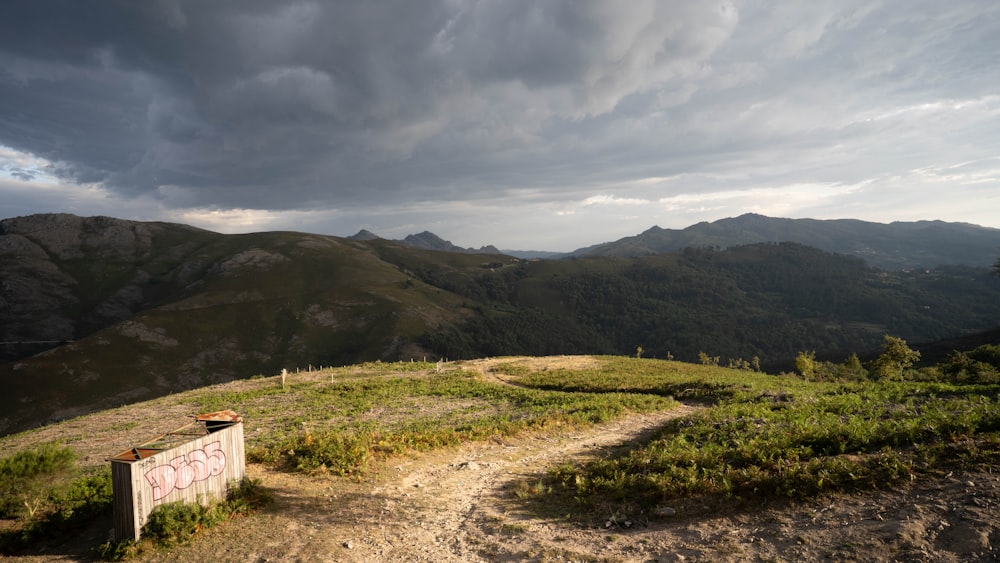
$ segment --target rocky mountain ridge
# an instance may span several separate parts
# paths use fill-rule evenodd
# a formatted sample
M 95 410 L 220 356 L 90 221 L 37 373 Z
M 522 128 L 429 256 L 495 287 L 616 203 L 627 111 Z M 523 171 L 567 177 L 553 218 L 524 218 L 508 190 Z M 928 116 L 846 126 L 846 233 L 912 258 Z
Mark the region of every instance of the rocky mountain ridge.
M 21 319 L 18 323 L 0 324 L 0 341 L 7 343 L 19 341 L 71 341 L 99 327 L 129 318 L 142 308 L 145 298 L 142 288 L 150 283 L 153 275 L 143 267 L 135 268 L 126 279 L 109 286 L 91 288 L 82 293 L 75 273 L 101 262 L 143 263 L 150 260 L 154 251 L 154 239 L 168 230 L 194 234 L 210 232 L 185 225 L 121 220 L 108 217 L 80 217 L 69 214 L 44 214 L 0 220 L 0 276 L 0 309 L 8 319 Z M 166 254 L 157 259 L 180 258 L 191 244 L 188 240 L 172 248 L 155 250 Z M 180 271 L 176 280 L 182 284 L 192 281 L 191 272 Z M 73 318 L 60 313 L 68 309 L 80 314 Z
M 460 247 L 447 240 L 443 239 L 428 230 L 417 234 L 410 234 L 403 239 L 393 241 L 404 244 L 411 247 L 420 249 L 475 254 L 501 254 L 501 251 L 492 245 L 483 246 L 478 249 Z M 367 230 L 363 229 L 354 235 L 347 237 L 353 240 L 365 241 L 370 240 L 379 240 L 382 238 Z
M 682 229 L 668 229 L 654 226 L 636 235 L 582 248 L 566 253 L 541 251 L 501 250 L 492 245 L 477 249 L 460 247 L 428 231 L 409 235 L 398 242 L 417 248 L 451 252 L 504 254 L 524 259 L 556 259 L 595 256 L 624 257 L 628 258 L 670 253 L 689 247 L 710 247 L 727 248 L 749 244 L 792 242 L 830 252 L 857 257 L 878 268 L 892 270 L 934 267 L 944 265 L 992 266 L 1000 252 L 1000 230 L 971 224 L 931 220 L 907 222 L 878 223 L 853 219 L 822 220 L 777 218 L 751 213 L 740 216 L 698 223 Z M 365 229 L 348 238 L 356 240 L 373 240 L 381 238 Z

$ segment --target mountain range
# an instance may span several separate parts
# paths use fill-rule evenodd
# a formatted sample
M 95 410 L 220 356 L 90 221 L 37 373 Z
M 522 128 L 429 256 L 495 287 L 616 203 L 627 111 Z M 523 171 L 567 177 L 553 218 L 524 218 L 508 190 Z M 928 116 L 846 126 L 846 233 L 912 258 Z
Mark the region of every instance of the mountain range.
M 491 245 L 476 249 L 459 247 L 427 231 L 396 241 L 417 248 L 455 252 L 505 254 L 525 259 L 544 258 L 548 259 L 593 256 L 636 257 L 668 253 L 690 247 L 727 247 L 766 242 L 793 242 L 830 252 L 859 257 L 873 266 L 884 269 L 902 269 L 957 264 L 987 267 L 993 264 L 1000 249 L 1000 230 L 966 223 L 935 221 L 894 222 L 887 224 L 850 219 L 827 220 L 775 218 L 749 213 L 737 217 L 698 223 L 683 229 L 666 229 L 654 226 L 640 234 L 563 253 L 546 251 L 500 250 Z M 380 238 L 369 231 L 363 230 L 349 238 L 357 240 L 370 240 Z
M 1000 248 L 1000 230 L 969 224 L 938 221 L 896 222 L 885 224 L 850 219 L 828 220 L 773 218 L 755 214 L 746 214 L 738 217 L 699 223 L 680 230 L 653 227 L 639 235 L 576 250 L 570 256 L 640 256 L 666 253 L 689 247 L 715 246 L 726 247 L 764 242 L 794 242 L 829 252 L 860 257 L 873 266 L 885 269 L 900 269 L 959 264 L 987 267 L 994 263 Z
M 0 384 L 0 434 L 197 386 L 306 367 L 379 360 L 585 353 L 633 354 L 639 346 L 650 356 L 695 360 L 701 352 L 727 359 L 759 357 L 763 365 L 783 369 L 799 350 L 815 350 L 825 358 L 875 349 L 886 332 L 922 343 L 994 329 L 1000 316 L 1000 280 L 987 269 L 997 258 L 996 229 L 934 222 L 888 225 L 891 234 L 867 244 L 871 255 L 893 257 L 895 264 L 912 264 L 910 271 L 877 269 L 859 258 L 788 241 L 731 246 L 715 241 L 639 257 L 610 255 L 615 243 L 561 260 L 526 260 L 487 249 L 460 249 L 428 232 L 396 242 L 361 233 L 350 238 L 291 232 L 225 235 L 180 224 L 46 214 L 0 220 Z M 745 215 L 724 224 L 781 224 L 785 221 Z M 850 224 L 856 232 L 882 232 L 880 227 L 858 222 Z M 672 232 L 658 228 L 633 238 L 637 240 Z M 787 224 L 808 235 L 808 224 L 797 220 Z
M 404 239 L 395 241 L 412 247 L 428 250 L 433 250 L 474 254 L 501 254 L 501 251 L 492 245 L 484 246 L 478 249 L 460 247 L 447 240 L 445 240 L 428 231 L 424 231 L 420 233 L 408 235 Z M 380 240 L 382 238 L 367 230 L 363 229 L 362 230 L 348 238 L 361 241 Z

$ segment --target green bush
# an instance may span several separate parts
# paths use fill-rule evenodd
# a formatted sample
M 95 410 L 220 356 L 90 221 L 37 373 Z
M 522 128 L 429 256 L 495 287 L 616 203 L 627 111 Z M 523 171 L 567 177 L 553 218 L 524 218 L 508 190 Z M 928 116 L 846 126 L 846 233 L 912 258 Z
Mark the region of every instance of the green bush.
M 970 352 L 955 351 L 942 363 L 938 365 L 938 369 L 946 375 L 948 379 L 957 383 L 968 383 L 991 384 L 1000 383 L 1000 368 L 994 364 L 1000 364 L 1000 358 L 993 357 L 996 349 L 1000 350 L 1000 346 L 982 346 Z
M 148 520 L 141 530 L 142 537 L 148 538 L 159 544 L 167 547 L 188 541 L 200 528 L 209 526 L 216 521 L 215 511 L 209 507 L 198 504 L 178 501 L 157 505 L 150 514 Z
M 271 502 L 272 495 L 262 487 L 259 480 L 245 478 L 239 485 L 231 488 L 225 500 L 212 502 L 206 505 L 194 503 L 174 502 L 159 505 L 154 508 L 141 532 L 142 537 L 166 547 L 186 542 L 201 529 L 211 527 L 232 518 L 252 513 Z M 122 549 L 102 546 L 101 550 L 112 556 L 123 550 Z
M 271 493 L 263 487 L 258 479 L 244 478 L 237 486 L 231 486 L 225 500 L 218 500 L 205 505 L 195 503 L 175 502 L 158 505 L 153 509 L 141 531 L 141 538 L 138 542 L 130 540 L 119 542 L 108 541 L 94 548 L 93 553 L 98 559 L 115 561 L 128 559 L 140 554 L 152 544 L 167 547 L 185 543 L 201 530 L 234 518 L 252 514 L 274 500 Z
M 32 515 L 42 507 L 48 494 L 48 490 L 57 477 L 66 475 L 75 467 L 75 454 L 71 449 L 54 444 L 46 444 L 35 448 L 18 452 L 0 461 L 0 518 L 16 518 L 26 514 Z
M 903 379 L 904 373 L 921 357 L 920 353 L 911 349 L 903 339 L 886 334 L 884 338 L 883 350 L 881 355 L 872 362 L 871 367 L 872 374 L 876 379 L 895 380 Z
M 68 483 L 56 481 L 48 483 L 46 488 L 36 490 L 37 496 L 29 514 L 22 516 L 19 525 L 0 534 L 0 553 L 9 554 L 56 535 L 60 535 L 85 526 L 99 516 L 110 513 L 112 509 L 112 486 L 109 468 L 105 467 L 95 472 L 78 476 Z
M 129 540 L 118 542 L 108 540 L 96 547 L 92 550 L 95 557 L 100 560 L 113 561 L 120 561 L 125 560 L 133 556 L 137 551 L 137 547 L 136 542 Z
M 263 487 L 259 479 L 244 478 L 238 486 L 230 488 L 225 505 L 230 517 L 247 515 L 256 512 L 273 501 L 273 496 L 270 491 Z
M 85 521 L 104 513 L 110 512 L 113 504 L 113 493 L 110 468 L 103 467 L 95 473 L 81 476 L 74 480 L 64 489 L 57 489 L 50 497 L 54 510 L 53 515 L 49 518 L 68 523 L 78 521 Z
M 1000 344 L 994 344 L 990 345 L 983 345 L 978 347 L 968 354 L 974 359 L 991 366 L 996 370 L 1000 370 Z

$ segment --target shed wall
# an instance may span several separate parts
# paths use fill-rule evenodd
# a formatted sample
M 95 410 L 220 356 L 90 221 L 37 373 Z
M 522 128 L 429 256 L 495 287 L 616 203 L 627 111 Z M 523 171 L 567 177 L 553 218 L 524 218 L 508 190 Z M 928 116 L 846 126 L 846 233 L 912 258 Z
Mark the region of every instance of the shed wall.
M 206 504 L 212 500 L 225 497 L 230 482 L 242 480 L 245 475 L 245 453 L 242 421 L 143 459 L 129 462 L 112 460 L 112 478 L 114 494 L 114 516 L 116 540 L 138 539 L 141 529 L 154 507 L 160 504 L 178 501 Z

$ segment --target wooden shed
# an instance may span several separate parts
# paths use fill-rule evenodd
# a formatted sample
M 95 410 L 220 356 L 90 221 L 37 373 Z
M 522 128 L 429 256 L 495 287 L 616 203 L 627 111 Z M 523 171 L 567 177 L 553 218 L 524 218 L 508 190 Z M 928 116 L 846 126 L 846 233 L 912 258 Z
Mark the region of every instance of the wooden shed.
M 179 501 L 206 504 L 215 499 L 224 498 L 230 485 L 243 479 L 245 472 L 245 449 L 242 417 L 229 410 L 199 415 L 189 424 L 109 458 L 112 474 L 114 523 L 116 540 L 138 539 L 142 528 L 154 507 L 163 503 Z

